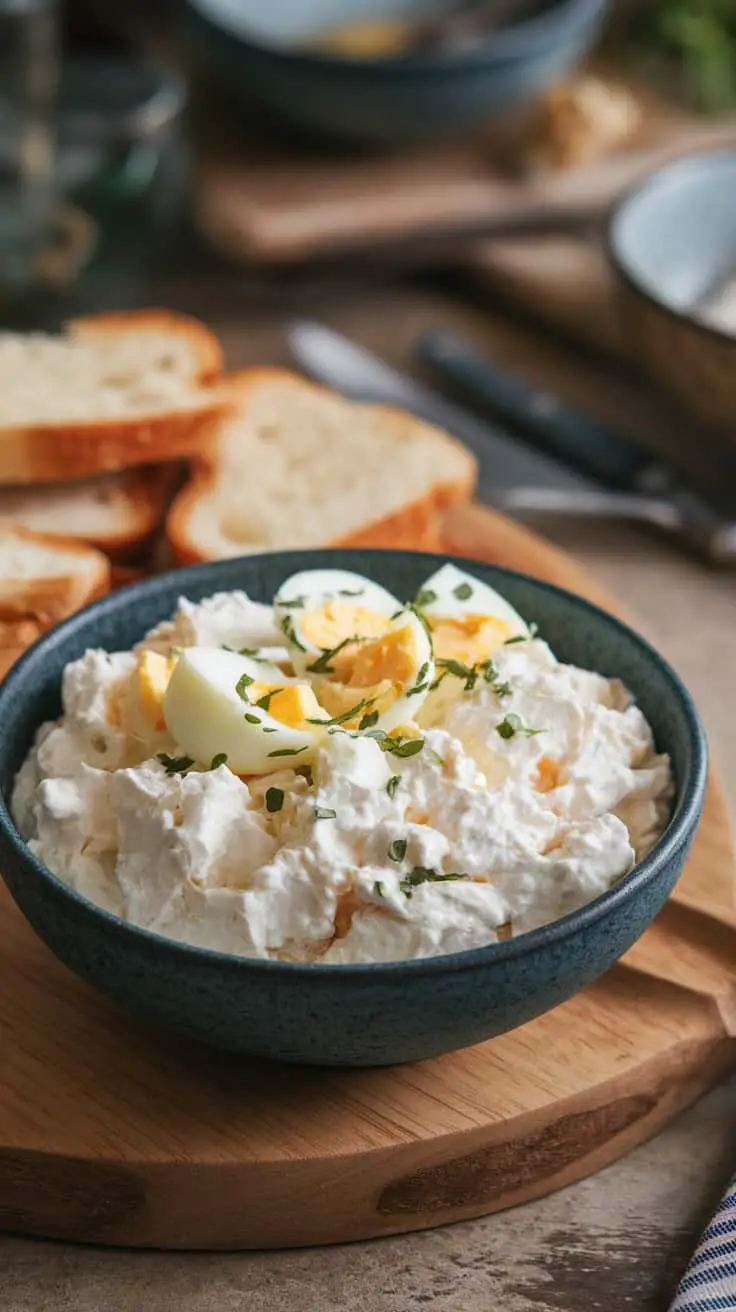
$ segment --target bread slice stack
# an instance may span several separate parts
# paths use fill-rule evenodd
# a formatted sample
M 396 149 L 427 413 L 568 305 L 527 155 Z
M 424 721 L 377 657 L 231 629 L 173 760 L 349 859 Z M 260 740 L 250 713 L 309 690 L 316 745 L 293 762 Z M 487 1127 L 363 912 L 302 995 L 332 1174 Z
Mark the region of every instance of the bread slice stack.
M 477 474 L 474 456 L 447 434 L 394 407 L 352 403 L 284 369 L 256 367 L 223 376 L 221 344 L 202 323 L 164 310 L 102 315 L 72 322 L 61 336 L 0 334 L 0 676 L 21 650 L 48 627 L 109 588 L 171 563 L 192 563 L 280 549 L 351 545 L 432 549 L 439 546 L 443 512 L 473 495 Z
M 222 371 L 222 352 L 217 338 L 198 321 L 160 309 L 95 316 L 71 322 L 61 335 L 0 333 L 0 671 L 46 628 L 108 589 L 112 580 L 110 558 L 123 562 L 136 558 L 158 530 L 177 480 L 180 460 L 204 453 L 216 436 L 224 402 L 218 386 Z

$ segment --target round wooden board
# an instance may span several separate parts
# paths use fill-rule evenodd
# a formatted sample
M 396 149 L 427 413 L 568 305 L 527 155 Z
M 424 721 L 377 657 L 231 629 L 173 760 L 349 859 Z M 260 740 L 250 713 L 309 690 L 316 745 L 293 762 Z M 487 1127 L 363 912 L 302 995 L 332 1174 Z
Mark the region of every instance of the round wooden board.
M 147 1028 L 88 989 L 50 956 L 4 893 L 0 934 L 0 1227 L 31 1234 L 112 1244 L 191 1248 L 272 1247 L 343 1241 L 433 1226 L 521 1203 L 598 1169 L 640 1142 L 712 1084 L 736 1059 L 736 920 L 734 916 L 734 855 L 728 810 L 714 779 L 690 862 L 676 894 L 653 927 L 620 965 L 567 1004 L 510 1034 L 471 1049 L 416 1065 L 357 1072 L 291 1068 L 219 1054 Z M 502 563 L 552 579 L 615 609 L 615 605 L 572 560 L 517 525 L 480 508 L 469 508 L 447 525 L 447 549 Z

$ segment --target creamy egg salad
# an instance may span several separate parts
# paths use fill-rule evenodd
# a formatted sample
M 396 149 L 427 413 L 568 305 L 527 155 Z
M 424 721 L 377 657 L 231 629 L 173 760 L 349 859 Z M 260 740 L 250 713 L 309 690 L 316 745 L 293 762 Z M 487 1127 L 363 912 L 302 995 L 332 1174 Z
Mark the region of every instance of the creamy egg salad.
M 197 604 L 182 599 L 173 620 L 159 625 L 131 652 L 88 651 L 63 672 L 63 716 L 43 726 L 15 784 L 12 806 L 16 824 L 38 858 L 83 895 L 134 924 L 187 943 L 252 957 L 341 964 L 418 958 L 477 947 L 541 926 L 600 895 L 647 853 L 666 825 L 672 788 L 669 759 L 656 753 L 649 726 L 622 683 L 563 663 L 499 594 L 472 576 L 447 563 L 405 604 L 368 578 L 337 569 L 300 572 L 284 582 L 270 607 L 237 592 L 219 593 Z

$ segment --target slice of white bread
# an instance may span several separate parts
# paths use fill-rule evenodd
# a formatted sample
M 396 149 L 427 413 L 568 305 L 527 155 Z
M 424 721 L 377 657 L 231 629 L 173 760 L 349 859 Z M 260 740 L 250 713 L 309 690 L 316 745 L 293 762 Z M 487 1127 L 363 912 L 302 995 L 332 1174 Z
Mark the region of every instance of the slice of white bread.
M 83 544 L 32 533 L 22 529 L 2 528 L 0 532 L 0 647 L 25 646 L 47 628 L 107 591 L 110 585 L 110 564 L 104 553 Z
M 410 414 L 394 407 L 353 403 L 286 370 L 263 368 L 246 370 L 227 381 L 236 408 L 221 421 L 219 459 L 214 465 L 201 462 L 191 482 L 177 496 L 168 515 L 167 533 L 174 558 L 180 562 L 195 562 L 281 548 L 297 548 L 323 544 L 424 547 L 436 546 L 442 512 L 473 494 L 477 475 L 476 460 L 457 440 Z
M 130 558 L 152 537 L 162 520 L 179 474 L 178 466 L 169 464 L 143 467 L 77 482 L 0 488 L 0 527 L 16 526 L 51 537 L 67 539 L 72 537 L 96 546 L 115 558 Z
M 222 399 L 216 386 L 223 370 L 220 344 L 206 326 L 195 320 L 158 309 L 96 315 L 70 322 L 62 335 L 0 333 L 0 485 L 76 479 L 134 465 L 190 456 L 205 448 L 222 410 Z

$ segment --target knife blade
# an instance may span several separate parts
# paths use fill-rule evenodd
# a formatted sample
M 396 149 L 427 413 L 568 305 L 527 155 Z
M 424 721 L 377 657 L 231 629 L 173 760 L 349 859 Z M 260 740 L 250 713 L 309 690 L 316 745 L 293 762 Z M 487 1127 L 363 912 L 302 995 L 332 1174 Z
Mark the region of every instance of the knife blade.
M 352 399 L 396 404 L 453 433 L 473 451 L 479 462 L 479 498 L 505 511 L 631 519 L 685 538 L 715 563 L 730 562 L 736 558 L 736 526 L 695 496 L 695 506 L 686 487 L 678 497 L 661 496 L 654 488 L 650 494 L 614 490 L 579 473 L 560 461 L 516 440 L 496 424 L 487 421 L 398 370 L 326 325 L 301 319 L 287 326 L 287 339 L 292 356 L 308 374 Z
M 736 559 L 736 512 L 719 506 L 686 483 L 673 469 L 606 425 L 564 403 L 558 396 L 532 385 L 480 354 L 466 341 L 449 330 L 435 330 L 422 336 L 415 348 L 415 357 L 462 398 L 532 442 L 538 450 L 551 453 L 596 481 L 599 486 L 596 508 L 599 514 L 615 513 L 644 521 L 681 536 L 717 563 Z M 521 488 L 513 504 L 519 509 L 541 509 L 542 499 L 550 510 L 570 511 L 571 506 L 564 495 L 528 496 Z M 596 513 L 594 497 L 590 504 L 591 513 Z

